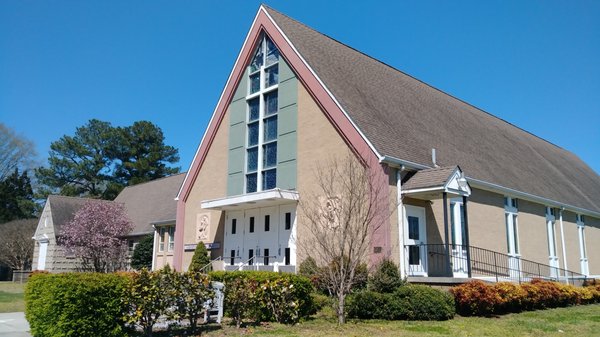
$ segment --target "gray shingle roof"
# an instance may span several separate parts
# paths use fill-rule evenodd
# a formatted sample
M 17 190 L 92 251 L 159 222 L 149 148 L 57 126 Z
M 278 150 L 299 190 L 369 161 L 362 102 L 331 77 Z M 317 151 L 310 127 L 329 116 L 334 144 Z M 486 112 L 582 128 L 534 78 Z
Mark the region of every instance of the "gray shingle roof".
M 176 219 L 176 201 L 174 200 L 185 177 L 185 173 L 175 175 L 127 187 L 115 198 L 115 202 L 119 202 L 124 203 L 129 217 L 134 224 L 134 228 L 130 235 L 137 235 L 153 233 L 152 223 L 174 220 Z
M 75 213 L 85 204 L 89 202 L 113 202 L 110 201 L 86 198 L 73 197 L 57 195 L 49 195 L 47 201 L 50 205 L 52 213 L 52 218 L 55 234 L 55 235 L 59 236 L 63 225 L 73 220 Z
M 435 187 L 440 187 L 444 185 L 448 180 L 453 172 L 457 169 L 457 166 L 450 166 L 448 167 L 443 167 L 427 169 L 422 170 L 418 171 L 407 181 L 403 184 L 402 189 L 405 190 L 411 190 Z
M 574 154 L 473 106 L 466 103 L 316 31 L 266 6 L 266 10 L 290 41 L 335 97 L 354 122 L 380 154 L 414 162 L 431 167 L 431 149 L 435 147 L 437 154 L 437 163 L 441 166 L 459 165 L 468 177 L 593 211 L 600 212 L 600 176 Z M 573 133 L 576 137 L 576 130 L 564 130 Z M 561 124 L 556 124 L 558 132 Z

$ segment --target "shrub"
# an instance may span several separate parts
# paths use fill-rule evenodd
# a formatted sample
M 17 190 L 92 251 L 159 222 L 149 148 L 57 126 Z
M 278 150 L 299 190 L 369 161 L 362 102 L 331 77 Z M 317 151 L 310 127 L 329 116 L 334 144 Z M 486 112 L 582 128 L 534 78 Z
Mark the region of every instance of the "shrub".
M 245 318 L 251 318 L 257 321 L 260 316 L 260 302 L 258 298 L 260 289 L 259 282 L 253 279 L 240 277 L 240 278 L 233 279 L 226 283 L 225 288 L 225 305 L 233 320 L 238 328 L 241 326 Z
M 353 284 L 352 291 L 357 291 L 362 290 L 367 288 L 368 280 L 369 273 L 367 264 L 365 263 L 360 263 L 357 267 L 355 271 L 354 283 Z
M 444 320 L 451 319 L 455 313 L 455 307 L 452 295 L 446 292 L 426 286 L 418 285 L 406 285 L 398 288 L 394 293 L 379 293 L 371 291 L 364 291 L 358 292 L 350 296 L 347 307 L 349 317 L 365 319 L 408 320 Z
M 309 309 L 308 314 L 311 315 L 315 314 L 324 308 L 328 306 L 333 307 L 333 300 L 331 297 L 315 292 L 314 292 L 310 294 L 312 301 L 313 306 Z
M 475 281 L 455 287 L 451 290 L 455 297 L 456 305 L 459 312 L 464 315 L 488 315 L 495 313 L 517 312 L 523 310 L 543 309 L 582 304 L 594 303 L 600 301 L 600 293 L 592 286 L 582 287 L 535 279 L 530 282 L 519 285 L 505 282 L 501 282 L 494 285 L 487 285 L 479 281 Z
M 450 292 L 454 295 L 457 312 L 466 316 L 476 315 L 481 316 L 487 316 L 492 314 L 499 303 L 501 303 L 501 298 L 495 290 L 481 281 L 476 280 L 451 288 Z
M 151 269 L 152 265 L 153 251 L 154 235 L 148 235 L 141 239 L 139 243 L 135 247 L 132 255 L 131 262 L 131 267 L 137 270 L 144 268 Z
M 304 300 L 295 296 L 293 287 L 295 286 L 288 278 L 281 278 L 274 280 L 266 280 L 261 284 L 262 294 L 261 298 L 264 302 L 276 321 L 280 323 L 293 324 L 297 323 L 300 318 L 300 303 Z
M 298 274 L 304 276 L 308 278 L 315 289 L 324 294 L 328 293 L 327 287 L 324 283 L 322 279 L 322 272 L 323 272 L 321 268 L 317 266 L 316 262 L 313 257 L 308 257 L 300 263 L 299 267 Z
M 600 302 L 600 283 L 598 283 L 594 282 L 594 283 L 586 285 L 585 288 L 585 289 L 589 291 L 592 297 L 591 302 L 594 303 Z
M 202 268 L 206 266 L 211 262 L 208 251 L 205 246 L 203 242 L 199 242 L 196 247 L 192 259 L 191 263 L 188 269 L 198 271 Z
M 210 278 L 206 275 L 194 270 L 191 270 L 185 273 L 174 273 L 173 284 L 174 291 L 173 296 L 176 308 L 174 318 L 180 319 L 188 319 L 190 326 L 190 333 L 195 336 L 197 331 L 197 323 L 204 310 L 204 305 L 208 300 L 213 299 L 215 294 L 210 282 Z
M 406 317 L 400 318 L 412 320 L 447 320 L 453 318 L 455 311 L 454 299 L 450 293 L 426 286 L 422 285 L 409 285 L 398 288 L 393 294 L 394 299 L 404 299 L 403 305 L 407 304 Z
M 313 257 L 308 257 L 300 263 L 298 272 L 299 274 L 309 278 L 313 276 L 320 274 L 320 270 L 316 263 L 316 262 Z
M 384 293 L 392 293 L 404 283 L 400 275 L 398 266 L 392 261 L 388 259 L 383 259 L 369 280 L 369 289 L 375 292 Z
M 287 305 L 289 301 L 294 302 L 297 311 L 298 320 L 308 316 L 314 309 L 311 295 L 313 288 L 309 280 L 305 277 L 298 275 L 287 273 L 244 271 L 232 272 L 219 272 L 210 273 L 211 278 L 216 281 L 222 281 L 225 285 L 225 305 L 226 313 L 235 319 L 236 315 L 242 315 L 242 319 L 246 317 L 261 321 L 277 321 L 279 316 L 283 322 L 292 323 L 297 320 L 289 320 L 294 314 L 282 313 L 280 309 Z M 256 297 L 255 301 L 240 302 L 239 296 L 244 296 L 246 289 L 240 288 L 244 286 L 255 289 L 251 297 Z M 287 290 L 282 294 L 284 286 Z
M 495 313 L 515 312 L 519 312 L 523 310 L 523 304 L 527 296 L 527 292 L 520 286 L 514 283 L 506 282 L 498 282 L 492 286 L 494 291 L 498 294 L 499 300 L 494 309 Z
M 126 332 L 122 320 L 123 310 L 121 299 L 127 279 L 123 274 L 74 273 L 58 274 L 36 273 L 30 277 L 25 289 L 26 317 L 30 325 L 31 332 L 35 337 L 88 336 L 125 336 Z
M 125 293 L 123 297 L 123 302 L 126 308 L 126 314 L 123 319 L 130 324 L 136 324 L 142 327 L 145 335 L 151 336 L 153 326 L 161 315 L 169 314 L 168 309 L 173 307 L 177 289 L 173 287 L 176 274 L 167 266 L 163 270 L 156 272 L 150 272 L 145 269 L 131 274 L 131 278 L 127 284 Z
M 372 319 L 393 319 L 388 317 L 386 308 L 390 300 L 389 294 L 382 294 L 366 290 L 357 292 L 349 296 L 346 303 L 347 314 L 349 318 Z

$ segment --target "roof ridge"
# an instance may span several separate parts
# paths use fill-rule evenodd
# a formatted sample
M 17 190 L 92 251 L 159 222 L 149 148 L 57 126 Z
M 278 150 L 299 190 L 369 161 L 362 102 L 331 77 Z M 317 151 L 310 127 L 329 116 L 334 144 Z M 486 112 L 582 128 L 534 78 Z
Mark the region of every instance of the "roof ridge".
M 186 172 L 182 172 L 178 173 L 168 176 L 158 178 L 153 180 L 147 181 L 132 185 L 128 186 L 126 186 L 123 190 L 131 188 L 136 187 L 161 180 L 174 177 L 180 175 L 187 174 L 187 170 Z
M 112 200 L 99 199 L 87 197 L 83 197 L 69 196 L 52 194 L 52 195 L 47 196 L 49 201 L 52 196 L 52 199 L 58 198 L 60 199 L 79 200 L 89 202 L 115 202 Z
M 459 101 L 505 123 L 510 125 L 543 141 L 560 149 L 568 152 L 574 155 L 574 153 L 537 135 L 508 121 L 472 104 L 445 91 L 423 81 L 403 71 L 361 51 L 334 38 L 311 27 L 310 26 L 264 4 L 260 5 L 265 8 L 273 11 L 325 37 L 350 49 L 362 55 L 398 72 L 415 80 L 443 94 Z

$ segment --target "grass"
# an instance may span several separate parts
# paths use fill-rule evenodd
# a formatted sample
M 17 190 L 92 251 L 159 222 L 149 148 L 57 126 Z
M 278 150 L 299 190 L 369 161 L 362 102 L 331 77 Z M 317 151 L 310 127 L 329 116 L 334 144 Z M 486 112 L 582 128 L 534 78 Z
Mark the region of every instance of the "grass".
M 0 313 L 16 312 L 20 312 L 24 311 L 25 307 L 24 302 L 24 284 L 15 283 L 11 282 L 0 282 Z
M 343 326 L 338 326 L 333 315 L 329 313 L 323 313 L 313 319 L 291 327 L 273 323 L 238 330 L 233 326 L 223 323 L 223 328 L 210 331 L 204 336 L 237 336 L 244 335 L 267 336 L 298 336 L 319 337 L 342 336 L 346 337 L 363 336 L 438 336 L 564 336 L 600 336 L 600 304 L 562 308 L 505 315 L 493 318 L 465 317 L 456 316 L 453 320 L 439 322 L 419 321 L 412 322 L 402 321 L 383 321 L 379 320 L 359 321 L 352 320 Z

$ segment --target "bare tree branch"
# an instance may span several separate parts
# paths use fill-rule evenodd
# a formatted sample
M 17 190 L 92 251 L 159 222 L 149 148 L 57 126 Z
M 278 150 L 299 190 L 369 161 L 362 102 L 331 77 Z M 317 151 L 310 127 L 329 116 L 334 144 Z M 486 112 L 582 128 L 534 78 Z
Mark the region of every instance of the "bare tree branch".
M 34 242 L 32 238 L 36 229 L 37 223 L 37 219 L 27 219 L 23 220 L 15 220 L 0 225 L 0 231 L 3 233 L 0 236 L 0 263 L 4 264 L 15 270 L 30 270 L 34 249 Z
M 315 170 L 316 188 L 312 191 L 302 191 L 300 203 L 300 212 L 307 231 L 306 237 L 300 237 L 298 248 L 306 256 L 312 256 L 323 271 L 323 278 L 331 294 L 338 298 L 338 320 L 340 324 L 345 322 L 345 297 L 351 290 L 356 281 L 356 271 L 360 264 L 367 261 L 373 236 L 389 219 L 390 208 L 387 183 L 378 178 L 369 165 L 358 160 L 350 151 L 342 158 L 335 158 L 323 163 L 318 163 Z

